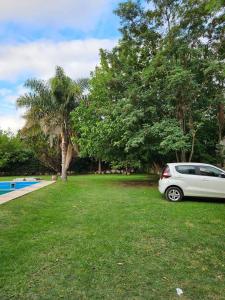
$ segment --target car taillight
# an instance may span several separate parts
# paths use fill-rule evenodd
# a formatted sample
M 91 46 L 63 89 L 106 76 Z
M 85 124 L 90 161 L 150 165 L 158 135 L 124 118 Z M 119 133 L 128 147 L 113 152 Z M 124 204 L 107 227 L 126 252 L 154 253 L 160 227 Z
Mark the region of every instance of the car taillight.
M 166 178 L 170 178 L 171 176 L 170 170 L 168 166 L 167 167 L 163 169 L 161 177 L 161 179 Z

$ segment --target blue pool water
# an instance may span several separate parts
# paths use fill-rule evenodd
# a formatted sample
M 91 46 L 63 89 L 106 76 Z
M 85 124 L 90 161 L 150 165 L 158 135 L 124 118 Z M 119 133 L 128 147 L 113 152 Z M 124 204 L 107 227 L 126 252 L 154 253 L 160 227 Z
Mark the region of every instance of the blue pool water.
M 0 189 L 0 195 L 2 195 L 11 191 L 12 190 L 1 191 Z
M 19 189 L 27 187 L 34 184 L 39 183 L 37 182 L 30 182 L 22 181 L 20 182 L 0 182 L 0 195 L 2 195 L 9 192 Z

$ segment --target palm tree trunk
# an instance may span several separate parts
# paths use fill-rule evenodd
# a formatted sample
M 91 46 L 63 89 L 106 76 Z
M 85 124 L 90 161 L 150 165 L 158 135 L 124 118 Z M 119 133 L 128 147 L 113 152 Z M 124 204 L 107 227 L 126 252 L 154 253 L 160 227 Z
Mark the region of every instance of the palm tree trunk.
M 62 160 L 61 167 L 62 165 L 61 172 L 61 179 L 64 181 L 68 180 L 67 179 L 67 173 L 66 164 L 67 148 L 67 144 L 66 139 L 65 132 L 62 132 L 61 136 L 62 140 L 61 149 Z
M 67 147 L 66 157 L 65 166 L 66 171 L 68 170 L 73 157 L 74 151 L 74 150 L 73 146 L 71 142 L 70 141 Z

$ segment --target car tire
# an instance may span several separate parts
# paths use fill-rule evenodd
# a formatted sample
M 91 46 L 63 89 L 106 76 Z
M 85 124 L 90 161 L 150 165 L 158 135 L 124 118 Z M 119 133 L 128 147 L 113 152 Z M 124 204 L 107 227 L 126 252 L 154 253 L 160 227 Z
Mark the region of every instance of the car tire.
M 176 187 L 171 186 L 173 187 L 170 187 L 166 190 L 165 195 L 167 200 L 173 202 L 177 202 L 182 200 L 183 198 L 183 193 L 181 189 L 175 186 Z

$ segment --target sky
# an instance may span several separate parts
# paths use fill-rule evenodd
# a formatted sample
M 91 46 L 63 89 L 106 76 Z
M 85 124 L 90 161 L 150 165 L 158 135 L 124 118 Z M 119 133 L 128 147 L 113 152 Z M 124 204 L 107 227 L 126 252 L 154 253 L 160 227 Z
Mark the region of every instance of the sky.
M 24 83 L 29 78 L 48 79 L 54 75 L 56 65 L 62 66 L 67 74 L 74 79 L 88 77 L 99 61 L 99 49 L 102 48 L 110 50 L 115 46 L 120 36 L 119 29 L 119 18 L 112 12 L 122 0 L 12 0 L 0 1 L 0 129 L 9 130 L 15 132 L 24 125 L 24 121 L 22 117 L 24 111 L 16 108 L 16 99 L 25 93 Z

